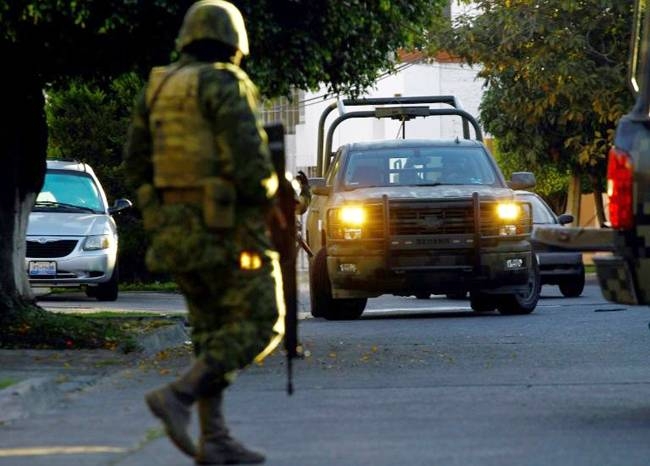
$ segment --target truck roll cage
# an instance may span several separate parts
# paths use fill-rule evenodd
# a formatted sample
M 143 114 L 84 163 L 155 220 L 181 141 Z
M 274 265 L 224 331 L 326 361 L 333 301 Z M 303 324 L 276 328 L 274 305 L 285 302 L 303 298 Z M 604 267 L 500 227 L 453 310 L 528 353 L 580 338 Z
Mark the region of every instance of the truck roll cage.
M 338 108 L 339 102 L 331 103 L 321 114 L 318 127 L 317 156 L 317 175 L 323 177 L 329 166 L 333 135 L 335 130 L 343 121 L 354 118 L 389 118 L 399 120 L 403 122 L 419 117 L 438 116 L 460 116 L 463 124 L 463 139 L 470 139 L 469 124 L 473 127 L 476 140 L 482 141 L 482 133 L 477 121 L 473 116 L 462 109 L 460 104 L 455 96 L 417 96 L 409 97 L 370 98 L 362 99 L 344 99 L 340 102 L 344 106 L 375 106 L 374 110 L 355 111 L 342 114 L 331 123 L 325 137 L 325 126 L 327 118 L 331 112 Z M 445 104 L 453 107 L 449 109 L 434 109 L 421 105 L 415 106 L 411 104 Z

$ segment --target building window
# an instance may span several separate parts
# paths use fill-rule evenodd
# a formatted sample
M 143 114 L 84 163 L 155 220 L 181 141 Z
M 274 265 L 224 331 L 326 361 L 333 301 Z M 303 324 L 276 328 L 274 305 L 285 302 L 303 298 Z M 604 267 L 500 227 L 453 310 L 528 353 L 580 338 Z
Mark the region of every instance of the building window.
M 289 97 L 281 97 L 264 101 L 263 104 L 262 116 L 265 124 L 281 122 L 284 126 L 286 134 L 295 134 L 296 125 L 304 122 L 304 92 L 299 90 L 293 90 Z

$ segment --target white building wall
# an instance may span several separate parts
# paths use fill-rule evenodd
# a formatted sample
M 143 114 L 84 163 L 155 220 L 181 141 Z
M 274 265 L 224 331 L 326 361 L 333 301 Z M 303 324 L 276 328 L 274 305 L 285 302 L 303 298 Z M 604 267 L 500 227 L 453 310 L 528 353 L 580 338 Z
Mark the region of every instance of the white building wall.
M 478 108 L 482 93 L 482 82 L 476 78 L 477 70 L 455 63 L 421 63 L 408 66 L 396 73 L 379 79 L 374 87 L 361 97 L 388 97 L 399 95 L 405 97 L 435 95 L 453 95 L 458 99 L 464 109 L 478 119 Z M 323 88 L 318 93 L 305 93 L 305 122 L 296 127 L 295 138 L 287 138 L 287 168 L 295 170 L 316 166 L 316 156 L 318 123 L 322 112 L 329 105 L 336 102 L 335 98 L 322 99 L 327 90 Z M 363 118 L 347 120 L 340 124 L 333 136 L 333 150 L 347 142 L 394 138 L 401 137 L 400 122 L 388 119 Z M 406 138 L 449 138 L 462 137 L 462 126 L 460 117 L 436 117 L 414 119 L 406 123 Z M 333 110 L 326 121 L 330 124 L 339 114 L 338 110 Z M 364 107 L 354 107 L 348 110 L 360 110 Z M 439 108 L 450 108 L 444 104 Z

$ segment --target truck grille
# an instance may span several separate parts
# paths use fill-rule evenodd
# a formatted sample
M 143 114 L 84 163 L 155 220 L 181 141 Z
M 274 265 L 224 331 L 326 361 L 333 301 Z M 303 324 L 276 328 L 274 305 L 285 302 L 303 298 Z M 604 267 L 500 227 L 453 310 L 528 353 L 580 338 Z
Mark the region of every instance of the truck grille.
M 436 202 L 393 201 L 389 203 L 390 229 L 391 235 L 396 236 L 429 235 L 448 235 L 473 234 L 475 229 L 474 212 L 472 202 L 462 201 Z M 480 232 L 482 236 L 497 236 L 502 223 L 498 219 L 495 212 L 497 203 L 493 202 L 480 202 Z M 516 223 L 518 234 L 525 234 L 530 233 L 530 214 L 528 209 L 524 209 L 525 213 Z
M 77 244 L 78 240 L 62 240 L 50 241 L 43 243 L 28 240 L 26 244 L 26 256 L 29 258 L 56 258 L 68 256 L 73 251 Z
M 422 205 L 416 204 L 390 205 L 390 231 L 391 235 L 455 234 L 472 232 L 474 223 L 471 206 L 467 207 L 441 207 L 426 204 Z

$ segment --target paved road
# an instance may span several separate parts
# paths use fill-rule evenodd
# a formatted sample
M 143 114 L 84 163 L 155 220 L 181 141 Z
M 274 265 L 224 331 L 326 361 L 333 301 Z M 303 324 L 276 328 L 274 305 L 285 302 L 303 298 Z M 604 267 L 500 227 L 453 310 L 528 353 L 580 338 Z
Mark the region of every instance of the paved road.
M 350 322 L 329 322 L 319 319 L 304 319 L 299 330 L 309 356 L 295 363 L 295 395 L 288 397 L 285 391 L 285 361 L 279 353 L 242 374 L 226 394 L 227 416 L 235 435 L 268 454 L 267 465 L 297 466 L 364 465 L 535 465 L 629 465 L 650 465 L 650 338 L 648 309 L 604 303 L 595 286 L 589 285 L 583 298 L 562 299 L 553 287 L 545 287 L 539 307 L 531 316 L 474 315 L 465 301 L 454 302 L 442 299 L 387 298 L 372 301 L 362 319 Z M 170 379 L 187 364 L 188 355 L 181 353 L 118 370 L 91 386 L 69 394 L 50 410 L 0 427 L 0 466 L 112 465 L 116 466 L 193 464 L 161 438 L 158 425 L 142 405 L 142 394 L 148 389 Z M 45 447 L 65 447 L 53 452 Z

